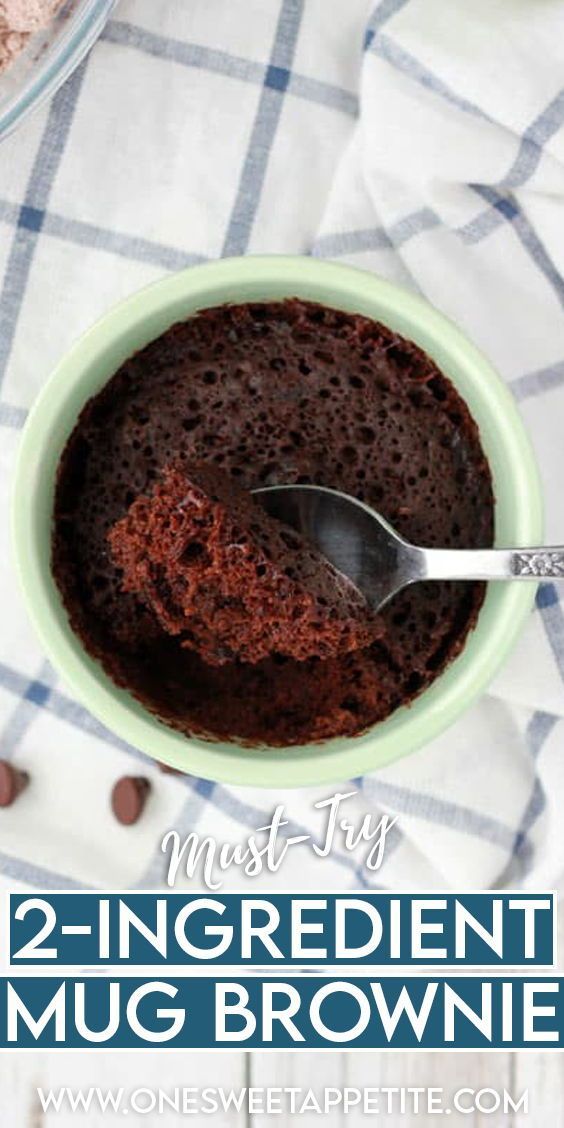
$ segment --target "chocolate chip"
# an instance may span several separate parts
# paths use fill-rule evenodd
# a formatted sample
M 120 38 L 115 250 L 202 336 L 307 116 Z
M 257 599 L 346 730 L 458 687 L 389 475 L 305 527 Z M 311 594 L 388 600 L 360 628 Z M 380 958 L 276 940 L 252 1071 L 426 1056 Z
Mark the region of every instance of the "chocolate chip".
M 112 809 L 117 821 L 124 825 L 131 825 L 137 822 L 141 815 L 145 806 L 151 786 L 149 780 L 143 777 L 123 776 L 114 786 L 111 799 Z
M 29 776 L 27 772 L 16 769 L 12 764 L 4 760 L 0 760 L 0 807 L 8 807 L 12 805 L 27 785 L 29 781 Z

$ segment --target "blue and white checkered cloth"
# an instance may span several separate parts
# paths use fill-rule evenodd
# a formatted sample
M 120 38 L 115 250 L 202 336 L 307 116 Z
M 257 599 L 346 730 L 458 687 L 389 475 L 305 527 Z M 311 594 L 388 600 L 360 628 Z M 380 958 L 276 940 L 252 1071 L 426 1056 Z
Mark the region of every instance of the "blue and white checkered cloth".
M 374 5 L 355 0 L 123 0 L 90 57 L 52 102 L 0 147 L 0 451 L 1 557 L 6 561 L 9 492 L 20 430 L 34 396 L 73 339 L 117 300 L 168 271 L 220 255 L 253 252 L 299 252 L 346 260 L 412 286 L 460 323 L 491 358 L 515 392 L 537 448 L 547 497 L 548 539 L 563 541 L 564 419 L 564 92 L 561 87 L 564 5 L 523 0 L 382 0 Z M 415 756 L 353 785 L 359 791 L 346 810 L 352 818 L 388 810 L 400 814 L 382 871 L 370 874 L 338 842 L 331 858 L 318 861 L 305 848 L 290 854 L 276 879 L 284 887 L 428 886 L 552 885 L 564 869 L 564 615 L 555 586 L 545 585 L 521 643 L 488 694 L 446 734 Z M 43 658 L 23 609 L 12 569 L 3 564 L 0 594 L 0 754 L 31 770 L 33 785 L 0 819 L 0 864 L 5 880 L 48 886 L 104 885 L 116 888 L 155 885 L 164 877 L 160 838 L 171 825 L 235 842 L 266 822 L 276 802 L 287 801 L 291 821 L 286 831 L 318 833 L 322 821 L 311 805 L 321 792 L 264 793 L 161 775 L 150 763 L 141 765 L 158 783 L 144 817 L 134 829 L 119 828 L 108 812 L 108 793 L 117 776 L 139 770 L 138 754 L 113 737 L 74 701 Z M 240 885 L 241 873 L 230 871 L 225 886 Z M 275 884 L 270 875 L 254 887 Z

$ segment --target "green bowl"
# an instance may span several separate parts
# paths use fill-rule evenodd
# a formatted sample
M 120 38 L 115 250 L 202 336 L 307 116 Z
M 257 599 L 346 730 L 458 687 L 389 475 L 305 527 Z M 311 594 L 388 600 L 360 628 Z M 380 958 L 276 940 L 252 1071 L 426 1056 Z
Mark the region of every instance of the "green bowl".
M 191 774 L 231 784 L 286 788 L 340 781 L 384 766 L 417 749 L 447 727 L 484 689 L 509 652 L 531 608 L 536 585 L 491 583 L 477 624 L 460 655 L 420 697 L 362 735 L 288 748 L 251 749 L 234 744 L 183 737 L 156 719 L 126 691 L 117 688 L 85 650 L 71 629 L 49 567 L 55 474 L 61 452 L 84 403 L 100 389 L 128 356 L 195 311 L 225 303 L 300 297 L 379 320 L 419 344 L 455 384 L 477 421 L 494 479 L 496 544 L 538 544 L 542 535 L 542 503 L 538 475 L 528 438 L 511 396 L 487 361 L 456 327 L 423 300 L 371 274 L 359 270 L 302 257 L 270 256 L 220 260 L 165 278 L 117 306 L 79 340 L 55 371 L 31 411 L 22 439 L 14 488 L 13 529 L 18 568 L 29 611 L 46 651 L 68 685 L 89 710 L 119 736 L 160 761 Z

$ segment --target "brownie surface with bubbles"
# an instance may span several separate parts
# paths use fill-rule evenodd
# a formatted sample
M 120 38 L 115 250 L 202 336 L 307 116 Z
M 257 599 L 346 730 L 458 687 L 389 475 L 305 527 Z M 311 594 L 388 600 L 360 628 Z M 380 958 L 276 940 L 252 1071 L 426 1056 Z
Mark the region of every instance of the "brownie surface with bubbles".
M 293 299 L 211 308 L 175 326 L 127 361 L 83 410 L 63 454 L 58 471 L 53 542 L 53 570 L 75 632 L 118 684 L 127 686 L 151 710 L 180 731 L 279 746 L 360 733 L 421 693 L 460 651 L 478 615 L 485 591 L 481 584 L 419 584 L 399 594 L 381 613 L 383 634 L 370 645 L 326 660 L 315 657 L 301 662 L 276 653 L 256 663 L 235 662 L 213 667 L 165 633 L 146 605 L 122 590 L 121 575 L 108 550 L 108 530 L 124 516 L 136 497 L 150 490 L 168 463 L 185 460 L 220 467 L 245 490 L 268 484 L 311 482 L 343 490 L 372 504 L 408 539 L 427 546 L 482 547 L 492 544 L 494 505 L 490 472 L 475 424 L 457 390 L 423 351 L 387 328 L 362 316 Z

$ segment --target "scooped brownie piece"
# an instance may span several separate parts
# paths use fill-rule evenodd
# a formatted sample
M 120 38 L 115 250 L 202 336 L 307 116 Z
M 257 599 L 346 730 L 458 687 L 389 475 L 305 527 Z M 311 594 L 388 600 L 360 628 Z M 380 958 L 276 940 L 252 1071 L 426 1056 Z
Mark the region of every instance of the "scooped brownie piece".
M 196 651 L 207 664 L 218 666 L 235 661 L 257 663 L 275 653 L 301 661 L 314 657 L 325 659 L 367 646 L 383 634 L 383 626 L 371 612 L 359 591 L 298 533 L 267 515 L 251 494 L 242 490 L 222 470 L 206 465 L 185 467 L 179 463 L 167 466 L 150 494 L 136 498 L 123 518 L 113 525 L 108 535 L 113 561 L 123 572 L 123 588 L 150 607 L 164 631 L 180 638 L 182 646 Z

